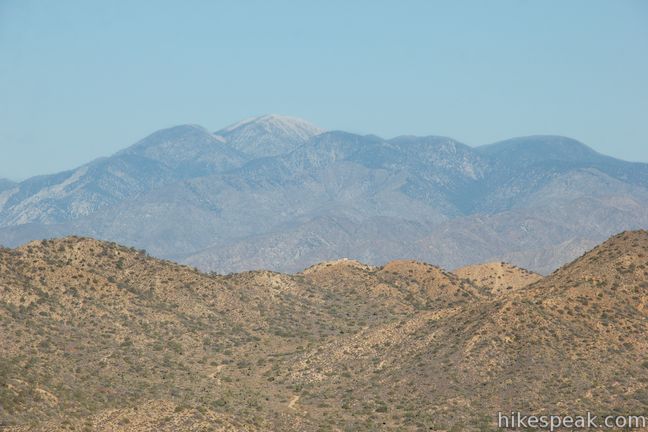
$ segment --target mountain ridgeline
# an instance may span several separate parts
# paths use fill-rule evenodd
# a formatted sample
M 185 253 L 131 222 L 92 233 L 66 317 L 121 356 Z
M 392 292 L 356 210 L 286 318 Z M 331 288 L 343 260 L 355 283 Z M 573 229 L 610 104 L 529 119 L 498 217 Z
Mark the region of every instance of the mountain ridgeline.
M 284 116 L 268 115 L 243 121 L 213 133 L 193 124 L 158 131 L 120 152 L 63 173 L 35 177 L 16 184 L 0 183 L 0 245 L 15 246 L 34 239 L 79 235 L 114 241 L 207 270 L 223 273 L 262 268 L 292 272 L 321 261 L 347 257 L 379 265 L 396 258 L 412 258 L 452 268 L 485 261 L 506 261 L 545 275 L 617 231 L 648 227 L 648 164 L 626 162 L 602 155 L 575 140 L 556 136 L 523 137 L 474 148 L 442 136 L 402 136 L 391 139 L 321 129 L 302 120 Z
M 11 188 L 15 186 L 15 182 L 8 180 L 9 179 L 0 178 L 0 192 L 7 189 Z

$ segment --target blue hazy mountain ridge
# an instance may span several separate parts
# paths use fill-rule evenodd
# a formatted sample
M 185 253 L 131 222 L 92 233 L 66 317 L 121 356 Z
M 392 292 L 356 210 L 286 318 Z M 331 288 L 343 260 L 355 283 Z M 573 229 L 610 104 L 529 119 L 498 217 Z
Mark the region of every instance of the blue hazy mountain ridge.
M 13 225 L 36 222 L 47 223 L 58 223 L 88 215 L 102 208 L 156 187 L 160 187 L 174 181 L 191 176 L 207 174 L 234 168 L 248 161 L 246 156 L 224 144 L 207 131 L 199 127 L 188 125 L 175 127 L 156 132 L 130 147 L 108 158 L 101 158 L 73 170 L 53 175 L 34 177 L 18 184 L 4 203 L 0 218 L 1 225 Z
M 598 153 L 582 143 L 570 138 L 559 136 L 532 136 L 528 137 L 517 138 L 475 148 L 480 153 L 486 155 L 500 162 L 498 168 L 503 170 L 507 167 L 513 167 L 518 169 L 539 166 L 543 166 L 548 169 L 561 170 L 565 171 L 572 169 L 590 167 L 595 168 L 615 178 L 638 185 L 648 185 L 648 172 L 645 168 L 647 164 L 627 162 Z
M 182 125 L 155 132 L 132 146 L 117 153 L 117 156 L 126 155 L 134 155 L 147 158 L 160 163 L 171 169 L 175 178 L 188 178 L 207 175 L 217 172 L 221 172 L 241 166 L 251 158 L 226 144 L 223 139 L 210 133 L 199 125 Z
M 318 261 L 347 257 L 378 264 L 396 258 L 419 259 L 452 268 L 470 263 L 501 258 L 546 274 L 617 231 L 648 227 L 648 164 L 626 162 L 605 156 L 572 139 L 558 136 L 537 136 L 517 138 L 474 148 L 446 137 L 402 136 L 390 139 L 337 131 L 326 131 L 295 118 L 270 115 L 246 120 L 212 134 L 200 126 L 184 125 L 155 132 L 134 145 L 113 155 L 64 173 L 30 179 L 0 191 L 0 243 L 11 246 L 33 239 L 71 234 L 86 235 L 147 249 L 153 255 L 178 260 L 206 270 L 224 272 L 263 268 L 296 272 Z
M 0 178 L 0 192 L 7 189 L 14 187 L 16 183 L 15 182 L 5 178 Z

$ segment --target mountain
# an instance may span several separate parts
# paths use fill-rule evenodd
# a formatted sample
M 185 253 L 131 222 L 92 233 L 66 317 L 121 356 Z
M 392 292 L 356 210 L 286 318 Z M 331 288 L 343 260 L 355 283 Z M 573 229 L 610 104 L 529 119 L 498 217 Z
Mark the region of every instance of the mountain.
M 110 158 L 99 159 L 73 170 L 51 175 L 34 177 L 24 181 L 0 193 L 0 224 L 7 226 L 21 225 L 28 223 L 40 223 L 47 224 L 58 223 L 84 216 L 153 187 L 165 184 L 172 178 L 170 170 L 161 163 L 133 155 L 123 155 Z
M 247 156 L 228 145 L 221 137 L 212 134 L 202 127 L 195 125 L 183 125 L 162 130 L 154 133 L 128 148 L 118 153 L 118 155 L 135 155 L 159 162 L 170 168 L 176 176 L 189 178 L 221 172 L 238 167 L 248 160 Z
M 548 200 L 560 199 L 565 200 L 572 200 L 581 196 L 597 196 L 613 194 L 619 184 L 625 187 L 639 187 L 643 191 L 648 183 L 648 175 L 647 164 L 626 162 L 599 154 L 578 141 L 569 138 L 549 135 L 516 138 L 481 147 L 477 147 L 474 151 L 492 160 L 491 171 L 485 193 L 476 206 L 479 211 L 491 213 L 508 209 L 528 207 L 541 199 Z
M 35 223 L 55 224 L 89 215 L 101 209 L 118 203 L 126 199 L 135 197 L 148 190 L 159 188 L 188 177 L 223 171 L 239 166 L 247 161 L 246 156 L 224 144 L 221 140 L 200 127 L 188 125 L 158 131 L 126 149 L 108 158 L 101 158 L 73 170 L 54 175 L 34 177 L 15 185 L 0 194 L 0 225 L 7 226 Z
M 324 130 L 301 119 L 292 117 L 276 115 L 265 115 L 240 121 L 216 132 L 217 136 L 221 137 L 233 148 L 251 157 L 260 157 L 273 156 L 289 152 L 307 141 L 314 136 L 324 132 Z
M 346 256 L 378 264 L 395 258 L 413 257 L 452 268 L 472 263 L 500 259 L 547 274 L 621 228 L 634 229 L 648 226 L 648 183 L 630 182 L 620 176 L 610 166 L 626 166 L 623 175 L 641 179 L 642 172 L 648 172 L 648 165 L 627 163 L 600 157 L 595 164 L 585 161 L 569 164 L 541 161 L 522 166 L 488 156 L 446 138 L 401 138 L 387 142 L 377 137 L 362 137 L 344 133 L 324 133 L 288 155 L 250 163 L 241 169 L 242 177 L 255 179 L 280 191 L 262 195 L 275 204 L 281 201 L 283 192 L 289 191 L 290 198 L 299 198 L 300 218 L 293 217 L 291 223 L 281 222 L 277 229 L 258 233 L 252 232 L 224 244 L 220 243 L 182 258 L 202 268 L 219 271 L 237 271 L 258 267 L 294 271 L 319 260 Z M 295 208 L 295 204 L 281 203 L 280 209 Z M 269 212 L 259 219 L 271 220 L 275 213 Z
M 482 286 L 478 279 L 492 269 L 527 277 L 531 273 L 503 264 L 485 264 L 474 281 L 420 261 L 398 260 L 377 267 L 347 258 L 323 262 L 291 275 L 260 270 L 223 276 L 201 273 L 189 267 L 153 258 L 143 251 L 86 238 L 73 237 L 28 243 L 16 249 L 0 249 L 0 383 L 0 425 L 8 431 L 47 430 L 214 430 L 285 431 L 352 430 L 494 430 L 497 412 L 553 413 L 560 412 L 628 415 L 645 412 L 648 407 L 648 345 L 644 339 L 648 326 L 648 231 L 619 233 L 536 283 L 493 292 L 489 277 Z
M 394 259 L 411 258 L 453 268 L 489 261 L 505 261 L 546 275 L 617 231 L 648 227 L 648 164 L 626 162 L 602 155 L 573 139 L 554 136 L 523 137 L 474 148 L 443 136 L 401 136 L 390 139 L 341 131 L 325 131 L 295 118 L 270 115 L 245 120 L 213 134 L 196 125 L 185 125 L 159 131 L 121 152 L 65 173 L 29 179 L 0 192 L 0 244 L 15 246 L 34 239 L 71 235 L 84 235 L 145 249 L 155 256 L 177 260 L 218 273 L 264 268 L 293 273 L 320 261 L 347 257 L 378 265 Z
M 496 158 L 506 165 L 518 165 L 529 166 L 544 162 L 583 163 L 594 163 L 606 158 L 578 141 L 567 137 L 546 135 L 537 135 L 506 140 L 492 144 L 477 147 L 477 152 Z

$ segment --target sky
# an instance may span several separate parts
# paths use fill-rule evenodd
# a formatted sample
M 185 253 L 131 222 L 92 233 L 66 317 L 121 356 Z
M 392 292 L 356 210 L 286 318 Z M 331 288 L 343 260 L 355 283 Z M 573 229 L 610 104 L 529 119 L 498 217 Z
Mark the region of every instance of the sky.
M 648 162 L 648 2 L 640 0 L 601 0 L 384 1 L 374 0 L 278 1 L 185 1 L 0 0 L 0 176 L 17 180 L 68 169 L 124 148 L 158 129 L 184 123 L 200 124 L 213 131 L 249 116 L 275 113 L 302 117 L 324 128 L 391 137 L 404 134 L 449 136 L 474 146 L 522 135 L 556 134 L 574 137 L 598 151 L 627 160 Z

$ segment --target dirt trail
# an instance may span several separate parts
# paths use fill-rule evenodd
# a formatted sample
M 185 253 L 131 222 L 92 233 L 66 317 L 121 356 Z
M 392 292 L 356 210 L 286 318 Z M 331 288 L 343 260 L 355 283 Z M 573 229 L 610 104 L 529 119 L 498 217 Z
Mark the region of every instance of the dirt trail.
M 294 396 L 292 400 L 288 403 L 288 408 L 295 410 L 296 410 L 295 406 L 294 406 L 301 396 L 297 395 L 295 396 Z
M 211 377 L 209 378 L 215 379 L 226 365 L 224 364 L 223 364 L 216 366 L 215 371 L 215 372 L 208 376 Z M 218 378 L 218 382 L 220 385 L 220 378 Z

